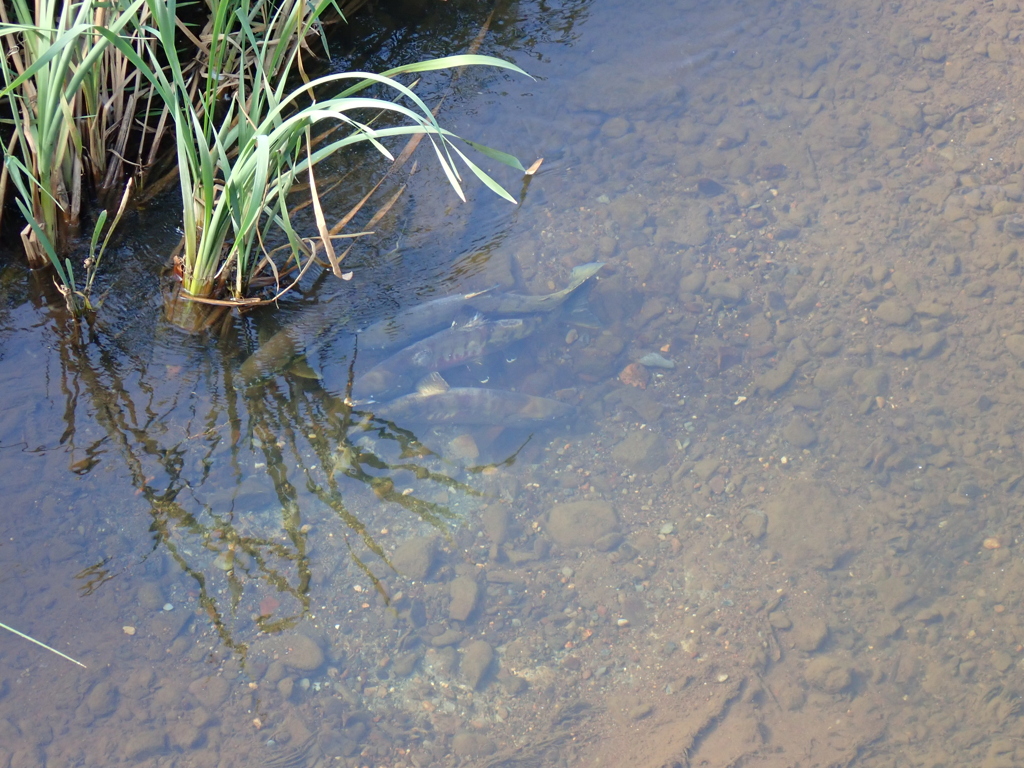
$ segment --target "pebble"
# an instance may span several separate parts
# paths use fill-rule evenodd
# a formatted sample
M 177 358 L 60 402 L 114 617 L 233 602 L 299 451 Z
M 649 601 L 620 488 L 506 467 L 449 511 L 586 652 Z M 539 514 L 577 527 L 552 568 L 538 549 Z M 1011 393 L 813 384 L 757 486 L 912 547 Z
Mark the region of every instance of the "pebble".
M 901 300 L 896 298 L 883 301 L 878 307 L 875 312 L 875 316 L 887 324 L 899 326 L 904 325 L 910 322 L 914 315 L 913 308 Z
M 419 654 L 415 652 L 410 652 L 397 658 L 392 666 L 392 672 L 399 677 L 406 677 L 412 673 L 419 659 Z
M 227 700 L 230 690 L 230 686 L 227 680 L 218 676 L 205 676 L 193 681 L 188 687 L 188 691 L 206 708 L 210 710 L 216 710 Z
M 456 577 L 450 584 L 451 603 L 449 609 L 449 617 L 453 620 L 465 622 L 476 606 L 479 596 L 479 586 L 473 578 L 467 575 Z
M 629 719 L 637 721 L 647 717 L 653 713 L 654 709 L 653 705 L 649 703 L 645 703 L 634 707 L 628 711 L 628 715 Z
M 849 687 L 852 681 L 852 669 L 845 661 L 833 656 L 827 655 L 812 659 L 808 664 L 805 670 L 805 677 L 808 683 L 815 688 L 829 694 L 837 694 Z
M 432 638 L 431 645 L 438 648 L 450 646 L 458 644 L 464 637 L 463 632 L 450 628 L 440 634 Z
M 675 362 L 664 357 L 660 353 L 652 353 L 644 354 L 637 362 L 646 367 L 652 368 L 675 369 Z
M 612 459 L 624 465 L 632 471 L 643 472 L 653 472 L 668 462 L 670 455 L 670 445 L 660 433 L 636 430 L 629 433 L 611 452 Z
M 798 448 L 807 448 L 814 444 L 817 440 L 817 434 L 808 422 L 801 416 L 798 415 L 793 417 L 782 431 L 782 435 L 789 443 Z
M 549 536 L 558 544 L 569 547 L 592 546 L 602 537 L 614 531 L 619 524 L 613 507 L 605 501 L 578 501 L 555 505 L 549 513 L 546 529 Z
M 156 611 L 163 605 L 165 598 L 159 585 L 153 582 L 143 582 L 136 591 L 136 600 L 142 608 L 148 611 Z
M 631 363 L 622 370 L 619 375 L 619 381 L 628 386 L 645 389 L 649 383 L 650 379 L 650 375 L 646 369 L 638 363 Z
M 399 573 L 413 580 L 424 580 L 432 571 L 436 550 L 436 538 L 431 536 L 411 538 L 402 543 L 391 556 L 391 564 Z
M 793 646 L 799 650 L 810 653 L 818 650 L 829 635 L 829 628 L 825 620 L 818 617 L 813 617 L 808 619 L 800 619 L 789 634 L 789 639 Z
M 494 754 L 495 746 L 491 740 L 482 735 L 468 731 L 459 731 L 452 739 L 452 750 L 455 755 L 461 758 L 479 758 Z
M 164 733 L 154 730 L 144 730 L 133 733 L 124 743 L 123 751 L 126 759 L 136 761 L 158 754 L 164 750 L 166 738 Z
M 101 681 L 94 686 L 86 698 L 85 703 L 93 717 L 103 717 L 112 713 L 117 705 L 119 692 L 116 686 L 109 681 Z
M 778 366 L 763 373 L 755 379 L 756 386 L 761 390 L 769 394 L 773 394 L 787 385 L 793 377 L 796 372 L 798 365 L 791 360 L 783 360 Z
M 163 605 L 162 608 L 163 611 L 168 612 L 173 611 L 174 607 L 173 604 L 168 602 Z
M 296 631 L 291 631 L 269 636 L 253 643 L 251 650 L 254 656 L 262 656 L 275 661 L 269 665 L 266 675 L 269 676 L 274 669 L 280 670 L 280 663 L 293 670 L 301 672 L 311 672 L 320 668 L 325 663 L 325 656 L 319 644 L 307 635 Z
M 1005 341 L 1007 348 L 1013 356 L 1019 360 L 1024 360 L 1024 335 L 1020 334 L 1013 334 L 1008 336 L 1007 336 Z
M 479 689 L 494 659 L 494 652 L 490 644 L 485 641 L 479 640 L 467 644 L 460 667 L 462 675 L 471 689 Z

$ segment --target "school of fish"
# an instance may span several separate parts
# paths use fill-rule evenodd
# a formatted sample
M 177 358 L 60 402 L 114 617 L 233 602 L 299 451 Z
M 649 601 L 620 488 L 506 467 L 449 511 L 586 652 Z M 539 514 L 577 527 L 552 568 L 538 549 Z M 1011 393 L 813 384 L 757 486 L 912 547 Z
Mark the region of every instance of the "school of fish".
M 574 413 L 574 407 L 556 400 L 510 391 L 476 387 L 449 387 L 438 372 L 472 362 L 530 336 L 544 324 L 545 316 L 557 309 L 602 268 L 602 263 L 587 263 L 573 269 L 568 286 L 557 292 L 541 295 L 497 292 L 493 289 L 438 298 L 407 309 L 369 325 L 355 335 L 354 346 L 360 351 L 394 352 L 355 379 L 348 396 L 378 418 L 396 423 L 525 426 L 566 418 Z M 307 313 L 269 339 L 241 366 L 240 374 L 247 386 L 255 386 L 299 362 L 320 348 L 339 324 L 336 310 L 328 304 Z

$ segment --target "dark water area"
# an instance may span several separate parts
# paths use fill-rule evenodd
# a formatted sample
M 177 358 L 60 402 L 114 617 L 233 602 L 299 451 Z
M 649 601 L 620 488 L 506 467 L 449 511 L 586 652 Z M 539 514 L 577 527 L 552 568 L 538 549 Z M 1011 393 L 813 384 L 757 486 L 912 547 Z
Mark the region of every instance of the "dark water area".
M 487 165 L 519 202 L 513 207 L 468 178 L 461 204 L 422 145 L 415 173 L 387 180 L 374 204 L 407 187 L 344 261 L 351 281 L 313 273 L 275 309 L 229 319 L 200 337 L 181 334 L 162 321 L 158 274 L 179 236 L 171 202 L 135 214 L 100 275 L 105 300 L 93 326 L 75 334 L 55 291 L 6 253 L 0 279 L 0 478 L 0 620 L 87 665 L 84 669 L 6 631 L 0 639 L 0 768 L 47 766 L 240 767 L 607 766 L 1016 765 L 1021 762 L 1024 632 L 1020 610 L 1024 324 L 1020 312 L 1024 190 L 1018 5 L 1011 3 L 513 3 L 492 8 L 453 1 L 427 6 L 412 27 L 396 25 L 402 5 L 353 21 L 359 35 L 338 36 L 331 67 L 381 69 L 409 59 L 464 52 L 484 29 L 480 52 L 509 58 L 537 79 L 479 69 L 423 79 L 421 92 L 451 131 L 542 164 L 533 178 Z M 393 392 L 351 400 L 350 384 L 399 351 L 358 347 L 358 330 L 440 297 L 462 294 L 544 296 L 570 286 L 575 268 L 602 262 L 576 299 L 546 311 L 533 333 L 442 371 L 451 387 L 545 398 L 572 414 L 523 426 L 424 423 L 393 407 L 424 371 L 403 372 Z M 333 159 L 324 176 L 346 179 L 324 206 L 339 217 L 370 189 L 384 163 L 366 153 Z M 457 323 L 495 323 L 499 313 L 466 301 Z M 463 419 L 485 399 L 458 400 Z

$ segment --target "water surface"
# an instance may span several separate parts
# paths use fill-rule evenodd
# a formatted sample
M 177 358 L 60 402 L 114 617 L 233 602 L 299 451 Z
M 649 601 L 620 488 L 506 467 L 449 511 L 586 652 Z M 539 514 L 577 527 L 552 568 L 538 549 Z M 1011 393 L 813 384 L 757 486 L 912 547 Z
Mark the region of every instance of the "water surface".
M 178 335 L 158 321 L 159 308 L 134 304 L 174 241 L 173 224 L 151 214 L 121 253 L 135 268 L 107 272 L 111 293 L 94 332 L 75 340 L 57 306 L 15 269 L 5 272 L 0 371 L 6 397 L 0 432 L 6 511 L 0 524 L 0 619 L 86 663 L 84 670 L 10 635 L 0 645 L 0 766 L 551 766 L 1019 764 L 1021 726 L 1020 526 L 1023 326 L 1018 304 L 1024 229 L 1017 6 L 1010 3 L 612 3 L 511 5 L 491 20 L 481 51 L 511 58 L 538 79 L 476 71 L 423 86 L 445 102 L 441 120 L 460 133 L 544 164 L 531 180 L 494 170 L 521 202 L 514 208 L 476 189 L 459 205 L 424 151 L 403 200 L 351 257 L 352 283 L 313 281 L 275 313 L 233 320 L 212 341 Z M 432 429 L 372 422 L 343 403 L 346 335 L 331 337 L 307 370 L 287 369 L 256 390 L 242 385 L 237 366 L 277 329 L 327 300 L 339 301 L 347 329 L 429 297 L 499 285 L 542 294 L 563 286 L 574 265 L 606 262 L 589 297 L 594 324 L 560 316 L 529 342 L 450 375 L 461 383 L 518 389 L 574 403 L 579 418 L 532 430 Z M 464 50 L 485 21 L 457 7 L 461 30 L 438 17 L 412 37 L 418 56 Z M 637 363 L 656 352 L 674 368 Z

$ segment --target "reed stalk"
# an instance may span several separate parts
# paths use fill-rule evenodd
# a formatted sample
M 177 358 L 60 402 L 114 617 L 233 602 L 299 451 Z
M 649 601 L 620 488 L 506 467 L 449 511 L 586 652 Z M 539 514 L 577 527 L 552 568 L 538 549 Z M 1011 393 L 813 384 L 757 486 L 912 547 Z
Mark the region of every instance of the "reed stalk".
M 115 48 L 111 53 L 109 40 L 96 32 L 100 26 L 115 36 L 140 25 L 139 12 L 145 8 L 144 1 L 103 3 L 92 0 L 41 0 L 31 5 L 24 0 L 0 3 L 0 42 L 3 48 L 0 66 L 3 82 L 0 98 L 6 105 L 12 133 L 10 143 L 4 147 L 4 168 L 0 178 L 0 197 L 12 180 L 17 188 L 17 204 L 28 223 L 21 235 L 30 266 L 36 269 L 52 262 L 63 282 L 62 264 L 79 232 L 82 211 L 83 179 L 88 164 L 96 178 L 107 178 L 109 153 L 118 148 L 107 140 L 112 121 L 125 118 L 117 103 L 127 94 L 126 76 L 126 71 Z
M 99 30 L 147 79 L 169 109 L 174 129 L 183 212 L 183 244 L 176 268 L 183 298 L 243 300 L 251 281 L 270 253 L 270 245 L 285 241 L 296 263 L 309 251 L 294 227 L 287 198 L 298 182 L 308 183 L 311 195 L 317 189 L 311 173 L 317 163 L 346 148 L 367 142 L 389 159 L 393 158 L 383 142 L 391 137 L 420 134 L 427 136 L 451 186 L 465 200 L 457 162 L 464 165 L 489 188 L 514 203 L 514 199 L 459 149 L 456 136 L 441 128 L 425 103 L 395 77 L 406 74 L 473 65 L 497 66 L 522 73 L 517 66 L 491 57 L 472 55 L 450 57 L 396 68 L 382 74 L 350 73 L 332 74 L 292 85 L 297 70 L 302 76 L 303 43 L 316 33 L 318 21 L 332 0 L 310 5 L 302 0 L 222 0 L 212 4 L 212 18 L 201 38 L 203 68 L 191 73 L 178 54 L 176 1 L 148 0 L 154 42 L 144 59 L 115 33 Z M 348 131 L 317 142 L 309 131 L 333 123 Z M 483 154 L 522 170 L 514 157 L 467 141 Z M 374 128 L 367 115 L 388 114 L 406 123 Z M 372 86 L 391 92 L 395 100 L 362 94 Z M 329 255 L 333 253 L 328 234 L 321 231 L 316 239 Z

